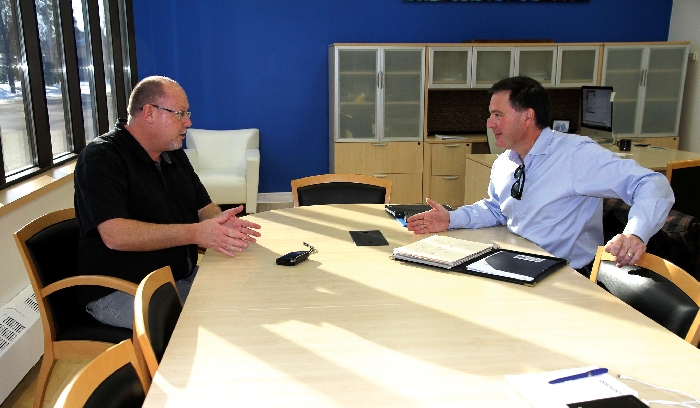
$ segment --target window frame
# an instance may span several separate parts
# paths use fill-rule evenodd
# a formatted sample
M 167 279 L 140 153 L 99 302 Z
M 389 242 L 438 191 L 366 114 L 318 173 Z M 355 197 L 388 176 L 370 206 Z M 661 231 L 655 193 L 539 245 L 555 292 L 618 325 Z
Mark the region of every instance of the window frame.
M 27 96 L 24 100 L 28 137 L 34 151 L 34 165 L 8 175 L 4 171 L 4 153 L 0 148 L 0 165 L 3 171 L 0 175 L 0 190 L 4 189 L 73 160 L 85 148 L 86 142 L 77 49 L 73 18 L 72 0 L 53 0 L 54 15 L 57 20 L 57 36 L 61 42 L 62 56 L 64 63 L 67 96 L 63 99 L 68 106 L 64 107 L 65 125 L 72 138 L 72 151 L 53 157 L 42 57 L 35 0 L 10 0 L 12 6 L 16 8 L 20 49 L 27 68 L 21 80 L 26 84 Z M 104 10 L 109 14 L 110 30 L 112 34 L 112 46 L 110 50 L 115 62 L 115 73 L 114 96 L 117 100 L 118 117 L 126 117 L 128 94 L 134 85 L 134 80 L 137 76 L 136 65 L 135 37 L 133 30 L 133 8 L 131 0 L 86 0 L 87 17 L 86 34 L 89 38 L 90 52 L 93 58 L 92 72 L 95 89 L 95 115 L 97 119 L 97 135 L 109 132 L 109 125 L 102 41 L 98 1 L 106 1 L 108 6 Z M 124 69 L 124 62 L 130 63 L 128 67 Z

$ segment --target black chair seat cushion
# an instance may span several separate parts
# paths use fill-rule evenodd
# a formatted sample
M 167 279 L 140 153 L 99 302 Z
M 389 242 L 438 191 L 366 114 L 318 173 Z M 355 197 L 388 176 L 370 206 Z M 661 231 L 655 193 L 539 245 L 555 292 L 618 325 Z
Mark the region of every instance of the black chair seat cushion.
M 602 261 L 597 278 L 599 285 L 615 296 L 645 315 L 682 338 L 685 337 L 698 311 L 699 307 L 680 289 L 674 284 L 665 278 L 644 268 L 640 268 L 627 272 L 623 269 L 616 267 L 614 263 L 607 261 Z
M 678 266 L 700 281 L 700 222 L 694 217 L 672 209 L 660 231 L 651 237 L 647 245 L 647 252 L 658 256 L 669 261 Z M 622 232 L 627 222 L 630 207 L 621 200 L 609 198 L 604 200 L 603 216 L 604 242 L 606 242 L 616 235 Z
M 386 188 L 366 184 L 346 182 L 333 182 L 331 183 L 323 183 L 301 187 L 297 189 L 298 198 L 300 206 L 334 204 L 382 204 L 385 202 Z
M 96 388 L 85 403 L 84 408 L 122 408 L 141 407 L 145 399 L 145 392 L 133 365 L 131 364 L 126 364 L 108 377 Z
M 181 312 L 182 308 L 178 295 L 174 287 L 170 284 L 164 284 L 154 291 L 148 306 L 148 326 L 149 338 L 155 355 L 158 362 L 160 362 L 167 346 Z

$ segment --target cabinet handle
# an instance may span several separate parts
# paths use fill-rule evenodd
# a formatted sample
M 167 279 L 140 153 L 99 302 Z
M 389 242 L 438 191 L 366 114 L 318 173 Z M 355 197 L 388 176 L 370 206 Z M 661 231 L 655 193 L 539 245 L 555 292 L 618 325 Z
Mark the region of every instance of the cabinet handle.
M 445 144 L 444 147 L 449 148 L 459 147 L 461 145 L 459 144 Z
M 443 179 L 448 180 L 455 180 L 459 179 L 460 176 L 443 176 Z
M 378 178 L 385 178 L 388 176 L 385 174 L 374 174 L 371 176 Z
M 386 142 L 384 143 L 370 143 L 374 146 L 379 146 L 377 147 L 386 146 L 389 144 Z

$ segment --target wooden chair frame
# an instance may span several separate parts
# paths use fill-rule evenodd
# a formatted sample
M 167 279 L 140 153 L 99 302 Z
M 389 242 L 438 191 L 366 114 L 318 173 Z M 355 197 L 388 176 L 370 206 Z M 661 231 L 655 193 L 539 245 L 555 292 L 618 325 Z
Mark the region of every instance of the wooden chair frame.
M 54 408 L 73 407 L 83 407 L 92 394 L 97 388 L 101 384 L 112 374 L 119 369 L 127 364 L 132 364 L 138 376 L 144 391 L 144 396 L 150 388 L 150 378 L 147 377 L 141 367 L 135 350 L 131 340 L 127 339 L 118 344 L 111 347 L 97 357 L 80 371 L 63 390 Z
M 14 234 L 15 241 L 17 245 L 34 291 L 40 312 L 44 336 L 44 353 L 37 381 L 34 404 L 34 408 L 40 408 L 43 402 L 49 378 L 56 361 L 60 359 L 71 358 L 93 358 L 101 354 L 114 345 L 108 342 L 84 340 L 73 340 L 57 341 L 53 315 L 49 306 L 47 296 L 62 289 L 82 285 L 97 285 L 125 292 L 132 295 L 136 293 L 137 285 L 131 282 L 117 278 L 105 276 L 85 275 L 66 278 L 44 287 L 39 277 L 38 272 L 25 242 L 39 232 L 50 226 L 76 217 L 73 207 L 46 214 L 30 222 Z
M 135 345 L 141 354 L 150 375 L 152 379 L 158 368 L 159 364 L 151 344 L 150 337 L 148 319 L 148 309 L 152 296 L 157 289 L 166 284 L 171 284 L 177 293 L 177 288 L 172 275 L 170 267 L 166 266 L 155 271 L 146 276 L 139 285 L 136 292 L 134 310 L 134 335 L 136 339 Z
M 666 278 L 673 283 L 694 301 L 696 305 L 700 306 L 700 283 L 692 276 L 682 269 L 670 262 L 653 254 L 645 253 L 635 265 L 646 269 Z M 597 276 L 602 261 L 614 261 L 615 257 L 605 251 L 603 246 L 599 246 L 597 250 L 590 277 L 591 282 L 597 283 Z M 700 310 L 696 315 L 684 339 L 695 347 L 700 343 Z
M 700 166 L 700 159 L 693 159 L 689 160 L 685 160 L 670 162 L 667 163 L 666 176 L 670 184 L 672 177 L 672 173 L 674 169 L 678 169 L 692 167 L 696 167 Z
M 385 190 L 385 204 L 390 204 L 391 188 L 392 184 L 391 180 L 387 179 L 364 175 L 348 174 L 325 174 L 296 179 L 291 181 L 293 201 L 294 207 L 299 207 L 298 189 L 306 186 L 326 183 L 343 182 L 357 183 L 371 185 L 384 188 Z

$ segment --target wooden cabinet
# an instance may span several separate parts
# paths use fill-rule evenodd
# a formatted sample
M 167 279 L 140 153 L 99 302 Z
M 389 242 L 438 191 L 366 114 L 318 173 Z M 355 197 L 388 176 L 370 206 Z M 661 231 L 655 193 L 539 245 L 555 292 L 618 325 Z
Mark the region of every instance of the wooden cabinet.
M 421 203 L 423 199 L 422 183 L 423 163 L 423 142 L 394 142 L 372 143 L 331 143 L 330 156 L 330 168 L 333 173 L 363 174 L 392 180 L 392 186 L 391 203 Z
M 347 45 L 335 44 L 329 47 L 329 82 L 330 172 L 372 175 L 392 179 L 392 203 L 422 203 L 422 155 L 425 85 L 425 46 L 405 45 Z
M 438 140 L 431 138 L 424 144 L 424 191 L 426 196 L 440 203 L 447 204 L 455 208 L 463 204 L 464 192 L 465 162 L 464 158 L 472 152 L 472 142 L 461 140 Z
M 341 45 L 334 45 L 329 48 L 329 115 L 332 138 L 335 142 L 365 142 L 423 140 L 425 47 L 421 46 Z
M 466 156 L 465 164 L 464 201 L 464 205 L 469 205 L 488 197 L 488 188 L 490 180 L 490 174 L 493 163 L 498 156 L 495 154 L 476 154 Z
M 678 131 L 688 52 L 688 44 L 669 44 L 657 45 L 629 44 L 611 45 L 605 44 L 604 51 L 602 85 L 613 86 L 615 93 L 613 112 L 613 131 L 618 139 L 628 137 L 672 137 L 678 135 Z

